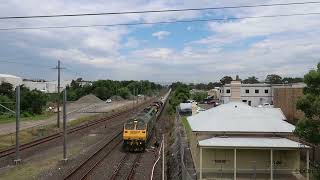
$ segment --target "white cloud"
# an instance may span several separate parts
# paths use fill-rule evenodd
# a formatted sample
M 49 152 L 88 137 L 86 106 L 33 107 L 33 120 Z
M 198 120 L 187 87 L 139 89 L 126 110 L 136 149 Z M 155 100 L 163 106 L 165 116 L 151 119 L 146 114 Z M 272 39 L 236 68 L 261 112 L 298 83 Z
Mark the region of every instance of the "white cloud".
M 168 37 L 171 33 L 167 31 L 160 31 L 153 33 L 152 36 L 158 38 L 160 40 L 166 37 L 167 35 Z
M 108 72 L 111 77 L 128 79 L 133 78 L 150 78 L 166 80 L 190 80 L 211 81 L 219 79 L 224 75 L 237 75 L 244 76 L 255 75 L 262 78 L 269 73 L 277 73 L 284 76 L 301 76 L 313 66 L 320 58 L 320 47 L 318 43 L 320 39 L 318 27 L 320 26 L 319 16 L 298 16 L 294 17 L 247 19 L 234 21 L 212 22 L 205 24 L 192 24 L 183 28 L 189 32 L 195 28 L 204 32 L 198 40 L 180 45 L 179 42 L 167 45 L 160 42 L 153 43 L 156 39 L 149 39 L 146 34 L 134 36 L 145 28 L 154 28 L 153 36 L 160 40 L 171 35 L 170 25 L 163 25 L 169 31 L 161 31 L 157 26 L 123 27 L 106 28 L 102 27 L 96 28 L 78 28 L 4 32 L 0 38 L 4 55 L 8 52 L 20 52 L 22 56 L 30 54 L 43 57 L 45 60 L 58 59 L 86 68 L 101 69 L 101 74 Z M 103 1 L 93 1 L 85 0 L 77 1 L 55 0 L 47 2 L 45 6 L 38 6 L 43 1 L 37 0 L 30 0 L 23 5 L 19 0 L 12 0 L 0 5 L 0 16 L 31 15 L 93 12 L 112 12 L 134 10 L 154 10 L 197 7 L 234 6 L 241 4 L 279 3 L 278 0 L 251 0 L 235 1 L 227 0 L 211 1 L 181 0 L 165 1 L 161 0 L 147 1 L 141 0 L 123 1 L 111 0 L 107 2 Z M 117 16 L 98 16 L 71 18 L 43 19 L 6 21 L 0 21 L 0 27 L 20 27 L 107 24 L 138 22 L 149 22 L 210 17 L 214 14 L 223 17 L 263 16 L 268 15 L 313 12 L 320 12 L 320 5 L 287 6 L 264 8 L 251 8 L 215 11 L 178 13 L 174 12 L 166 13 L 132 14 Z M 185 34 L 176 34 L 183 39 Z M 188 32 L 188 36 L 194 36 Z M 15 53 L 9 54 L 15 57 Z

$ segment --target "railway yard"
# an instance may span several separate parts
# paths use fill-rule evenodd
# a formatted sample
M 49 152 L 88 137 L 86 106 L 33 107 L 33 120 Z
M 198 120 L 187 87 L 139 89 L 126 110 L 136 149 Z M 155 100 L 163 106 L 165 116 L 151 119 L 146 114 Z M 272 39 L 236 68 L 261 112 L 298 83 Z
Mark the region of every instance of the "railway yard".
M 158 113 L 156 127 L 151 136 L 144 152 L 128 152 L 123 149 L 123 124 L 145 108 L 150 106 L 157 98 L 153 97 L 140 102 L 134 106 L 128 108 L 120 107 L 118 111 L 111 111 L 114 113 L 107 113 L 104 118 L 99 118 L 86 121 L 68 129 L 67 134 L 67 159 L 62 160 L 62 153 L 63 148 L 62 143 L 63 137 L 61 132 L 54 133 L 50 135 L 21 145 L 20 150 L 22 162 L 19 166 L 14 166 L 15 152 L 15 147 L 9 148 L 0 152 L 0 179 L 101 179 L 151 179 L 153 175 L 156 177 L 152 179 L 161 179 L 162 166 L 161 155 L 162 145 L 161 126 L 162 112 L 165 107 L 165 105 L 160 108 Z M 165 93 L 163 97 L 165 104 L 169 93 Z

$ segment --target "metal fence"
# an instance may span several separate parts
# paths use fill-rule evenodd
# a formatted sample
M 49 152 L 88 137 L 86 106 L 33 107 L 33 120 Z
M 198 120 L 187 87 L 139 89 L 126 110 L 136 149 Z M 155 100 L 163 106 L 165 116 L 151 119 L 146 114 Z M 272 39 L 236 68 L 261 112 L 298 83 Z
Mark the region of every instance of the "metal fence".
M 179 113 L 177 113 L 176 118 L 176 136 L 178 144 L 177 144 L 179 152 L 180 152 L 180 159 L 179 159 L 181 166 L 181 179 L 184 180 L 192 180 L 197 179 L 196 174 L 191 156 L 191 153 L 188 141 L 186 134 L 186 132 L 183 126 L 181 121 L 181 117 Z

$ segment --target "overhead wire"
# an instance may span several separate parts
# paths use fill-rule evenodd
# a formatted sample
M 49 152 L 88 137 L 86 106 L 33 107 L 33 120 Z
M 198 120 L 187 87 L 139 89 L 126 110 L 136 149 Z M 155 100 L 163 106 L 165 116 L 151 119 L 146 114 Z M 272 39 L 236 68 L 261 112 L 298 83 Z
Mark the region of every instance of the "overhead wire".
M 112 12 L 91 13 L 68 14 L 43 15 L 22 16 L 12 16 L 0 17 L 0 20 L 19 19 L 25 19 L 44 18 L 52 18 L 67 17 L 71 17 L 92 16 L 98 16 L 113 15 L 134 14 L 156 13 L 173 12 L 197 11 L 213 10 L 228 9 L 230 9 L 249 8 L 264 7 L 285 6 L 297 5 L 316 4 L 320 4 L 320 1 L 308 1 L 306 2 L 301 2 L 281 3 L 265 4 L 247 5 L 231 6 L 211 7 L 194 8 L 174 9 L 153 10 L 135 11 Z
M 320 12 L 315 12 L 311 13 L 303 13 L 285 14 L 271 15 L 257 16 L 237 17 L 217 18 L 201 19 L 181 20 L 168 21 L 148 22 L 144 22 L 128 23 L 110 24 L 106 24 L 86 25 L 79 25 L 59 26 L 50 26 L 30 27 L 22 27 L 4 28 L 0 28 L 0 31 L 4 31 L 25 30 L 29 30 L 50 29 L 57 29 L 76 28 L 80 28 L 101 27 L 105 27 L 126 26 L 132 26 L 145 25 L 166 24 L 181 23 L 200 22 L 221 21 L 241 20 L 246 19 L 250 19 L 269 18 L 284 17 L 301 16 L 320 15 Z

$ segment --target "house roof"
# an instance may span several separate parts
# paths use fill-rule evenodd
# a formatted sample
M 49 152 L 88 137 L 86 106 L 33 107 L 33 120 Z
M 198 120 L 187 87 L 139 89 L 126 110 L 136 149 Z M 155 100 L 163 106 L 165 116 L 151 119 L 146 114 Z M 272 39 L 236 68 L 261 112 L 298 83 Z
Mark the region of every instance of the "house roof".
M 199 146 L 203 147 L 234 148 L 295 148 L 293 149 L 302 148 L 309 148 L 309 146 L 284 138 L 270 137 L 269 138 L 265 137 L 258 137 L 254 138 L 250 137 L 215 137 L 208 139 L 199 141 Z
M 291 133 L 296 128 L 284 120 L 286 119 L 282 112 L 279 108 L 266 108 L 252 107 L 244 103 L 240 102 L 229 102 L 231 103 L 224 104 L 187 118 L 191 127 L 192 131 L 206 131 L 223 132 L 227 132 L 266 133 Z

